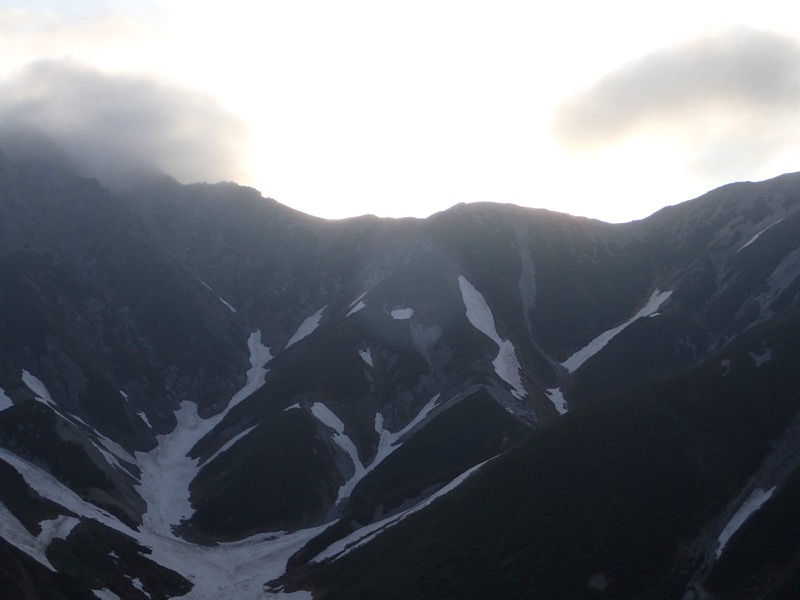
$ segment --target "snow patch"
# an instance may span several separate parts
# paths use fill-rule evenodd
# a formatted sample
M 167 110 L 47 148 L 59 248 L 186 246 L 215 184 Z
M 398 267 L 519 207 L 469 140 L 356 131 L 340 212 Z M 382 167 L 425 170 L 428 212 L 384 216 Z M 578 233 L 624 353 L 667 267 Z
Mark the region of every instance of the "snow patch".
M 2 502 L 0 502 L 0 537 L 50 570 L 55 572 L 55 570 L 46 557 L 45 552 L 46 545 L 43 544 L 28 531 L 24 526 Z
M 97 590 L 91 590 L 97 598 L 101 600 L 122 600 L 119 596 L 109 590 L 104 588 Z
M 489 461 L 485 461 L 467 470 L 435 493 L 414 506 L 400 513 L 364 527 L 337 541 L 313 558 L 311 562 L 319 562 L 328 558 L 338 559 L 370 541 L 387 529 L 395 525 L 415 513 L 431 504 L 432 502 L 448 493 L 457 487 Z
M 200 418 L 195 403 L 183 401 L 176 413 L 177 425 L 171 433 L 157 436 L 158 445 L 148 453 L 137 452 L 136 457 L 141 469 L 140 485 L 136 488 L 147 504 L 147 510 L 143 517 L 143 527 L 166 537 L 174 537 L 172 529 L 193 514 L 194 510 L 189 500 L 189 485 L 199 471 L 198 459 L 190 458 L 188 454 L 198 441 L 216 427 L 231 409 L 258 389 L 264 384 L 267 371 L 265 366 L 272 357 L 268 348 L 261 343 L 261 333 L 259 329 L 248 338 L 251 368 L 247 371 L 246 385 L 236 393 L 223 411 L 207 419 Z
M 366 295 L 368 293 L 366 292 L 361 293 L 356 299 L 351 302 L 349 306 L 352 308 L 360 303 Z
M 13 406 L 12 400 L 6 394 L 4 390 L 0 386 L 0 412 L 9 408 Z
M 235 308 L 229 303 L 221 297 L 219 295 L 218 298 L 231 312 L 235 314 L 237 312 Z
M 411 308 L 398 308 L 391 311 L 391 315 L 393 319 L 398 320 L 405 320 L 410 319 L 413 315 L 415 311 Z
M 371 352 L 368 348 L 367 350 L 359 350 L 358 352 L 363 361 L 369 366 L 373 368 L 374 364 Z
M 151 598 L 150 594 L 146 590 L 143 585 L 140 579 L 136 578 L 129 578 L 133 587 L 137 589 L 143 593 L 147 598 Z
M 555 407 L 559 414 L 562 415 L 568 412 L 568 408 L 566 400 L 560 388 L 553 388 L 546 390 L 546 394 Z
M 214 460 L 220 455 L 229 449 L 233 446 L 240 440 L 252 431 L 258 426 L 254 425 L 238 434 L 231 439 L 226 443 L 216 452 L 208 459 L 202 463 L 202 466 L 205 467 Z
M 761 366 L 772 358 L 772 348 L 768 348 L 759 353 L 750 352 L 749 355 L 755 362 L 757 367 Z
M 25 384 L 36 396 L 36 400 L 52 408 L 56 408 L 57 407 L 44 383 L 36 377 L 26 370 L 22 370 L 22 379 Z
M 303 339 L 315 331 L 319 324 L 323 312 L 327 307 L 327 305 L 305 319 L 286 345 L 287 348 Z
M 135 458 L 126 450 L 116 443 L 98 432 L 94 432 L 103 446 L 116 457 L 131 463 L 135 464 Z
M 35 400 L 49 407 L 60 417 L 64 420 L 70 422 L 74 425 L 78 423 L 89 429 L 93 429 L 88 424 L 79 417 L 68 413 L 62 413 L 57 406 L 43 382 L 26 370 L 22 370 L 22 379 L 25 384 L 35 395 Z
M 46 549 L 54 539 L 66 539 L 74 528 L 79 524 L 80 520 L 71 516 L 61 515 L 57 518 L 40 522 L 41 532 L 36 538 Z
M 652 294 L 645 306 L 641 309 L 630 319 L 624 323 L 599 335 L 586 346 L 575 353 L 565 361 L 561 363 L 571 374 L 589 359 L 601 350 L 618 334 L 638 319 L 655 315 L 660 307 L 671 295 L 673 291 L 660 292 L 657 288 Z
M 119 391 L 119 392 L 126 401 L 129 401 L 129 397 L 124 391 L 120 390 Z
M 760 231 L 756 234 L 736 251 L 737 253 L 754 243 L 760 236 L 768 230 L 776 225 L 785 219 L 785 217 L 768 226 Z
M 359 301 L 347 314 L 346 317 L 348 317 L 358 312 L 363 309 L 366 305 L 363 301 Z
M 130 535 L 133 531 L 107 512 L 82 499 L 74 492 L 46 471 L 21 458 L 4 448 L 0 447 L 0 458 L 15 469 L 23 478 L 28 485 L 43 497 L 78 515 L 95 520 L 110 527 L 115 530 Z
M 283 412 L 285 412 L 294 409 L 301 409 L 301 407 L 299 403 L 297 403 L 295 404 L 290 406 L 284 409 Z
M 334 430 L 333 440 L 352 460 L 354 467 L 354 473 L 352 477 L 340 487 L 337 497 L 337 504 L 349 496 L 352 490 L 358 482 L 367 473 L 358 455 L 357 449 L 351 438 L 344 433 L 344 423 L 327 407 L 321 403 L 314 403 L 311 407 L 311 412 L 320 422 Z
M 152 429 L 152 426 L 149 421 L 146 415 L 143 411 L 139 411 L 141 412 L 137 412 L 137 414 L 148 427 Z
M 720 557 L 725 547 L 730 539 L 739 528 L 745 523 L 747 519 L 763 505 L 771 496 L 776 487 L 773 487 L 765 492 L 763 488 L 755 489 L 740 507 L 726 525 L 719 537 L 715 551 L 716 558 Z
M 283 533 L 261 534 L 236 542 L 218 544 L 214 546 L 201 546 L 145 529 L 134 531 L 108 513 L 85 501 L 47 472 L 0 447 L 0 458 L 16 469 L 23 477 L 28 485 L 44 497 L 81 516 L 95 520 L 133 539 L 152 550 L 150 557 L 153 561 L 182 575 L 194 585 L 191 591 L 181 598 L 185 600 L 215 600 L 224 596 L 241 600 L 257 600 L 264 597 L 263 583 L 277 578 L 285 572 L 287 560 L 310 540 L 327 528 L 329 524 L 288 534 Z M 0 534 L 9 539 L 5 532 L 15 517 L 4 518 L 4 506 L 0 503 Z M 296 600 L 310 600 L 311 596 L 305 591 L 295 594 L 281 594 L 280 597 Z M 20 535 L 38 549 L 40 543 L 20 525 Z M 104 596 L 111 599 L 117 596 Z
M 399 447 L 398 442 L 401 439 L 418 424 L 425 419 L 430 412 L 434 409 L 441 395 L 437 393 L 404 428 L 397 432 L 392 433 L 383 428 L 384 418 L 381 413 L 377 413 L 375 417 L 375 430 L 379 436 L 379 445 L 374 459 L 368 466 L 366 470 L 367 473 L 375 468 L 387 457 Z
M 502 339 L 497 332 L 493 315 L 489 306 L 482 294 L 463 276 L 458 276 L 459 284 L 468 319 L 473 326 L 495 342 L 499 348 L 498 353 L 493 363 L 497 375 L 509 384 L 512 388 L 512 394 L 520 399 L 527 395 L 520 377 L 520 367 L 513 344 L 508 340 Z

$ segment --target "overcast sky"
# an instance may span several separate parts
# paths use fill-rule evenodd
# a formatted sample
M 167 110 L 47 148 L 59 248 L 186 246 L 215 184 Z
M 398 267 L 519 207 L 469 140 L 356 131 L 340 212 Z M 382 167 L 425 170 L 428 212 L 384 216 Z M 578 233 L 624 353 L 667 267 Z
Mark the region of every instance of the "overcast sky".
M 0 121 L 40 126 L 97 172 L 111 172 L 136 163 L 150 163 L 184 181 L 229 179 L 256 187 L 265 195 L 311 214 L 335 218 L 371 213 L 383 216 L 425 216 L 459 202 L 496 201 L 545 208 L 617 222 L 637 219 L 731 181 L 759 180 L 800 168 L 800 10 L 785 0 L 755 2 L 676 0 L 668 3 L 563 1 L 548 4 L 528 1 L 262 1 L 137 0 L 21 1 L 0 0 Z

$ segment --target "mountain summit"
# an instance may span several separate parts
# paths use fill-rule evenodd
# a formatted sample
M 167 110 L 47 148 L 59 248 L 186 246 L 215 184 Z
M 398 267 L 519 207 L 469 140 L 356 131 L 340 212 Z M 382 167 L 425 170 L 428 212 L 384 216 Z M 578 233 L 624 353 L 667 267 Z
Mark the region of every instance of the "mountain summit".
M 58 151 L 5 151 L 0 160 L 0 583 L 8 598 L 659 598 L 790 598 L 800 591 L 794 508 L 800 497 L 800 374 L 800 174 L 727 186 L 637 222 L 619 225 L 502 204 L 459 205 L 426 219 L 326 221 L 299 213 L 234 183 L 181 185 L 167 176 L 149 174 L 112 190 L 81 174 Z

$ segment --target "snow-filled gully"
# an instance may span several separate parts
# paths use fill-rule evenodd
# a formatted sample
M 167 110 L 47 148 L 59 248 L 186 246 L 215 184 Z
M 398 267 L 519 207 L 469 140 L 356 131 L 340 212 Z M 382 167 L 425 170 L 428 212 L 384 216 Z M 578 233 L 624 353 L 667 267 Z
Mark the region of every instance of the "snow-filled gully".
M 240 541 L 207 546 L 194 544 L 176 536 L 172 529 L 194 513 L 189 498 L 189 485 L 202 467 L 248 434 L 249 429 L 234 437 L 203 464 L 187 455 L 197 442 L 217 426 L 231 409 L 265 384 L 268 363 L 272 358 L 269 349 L 261 343 L 260 331 L 255 331 L 248 339 L 251 366 L 244 387 L 233 396 L 225 410 L 207 419 L 200 418 L 194 403 L 184 402 L 176 413 L 177 425 L 171 433 L 157 437 L 158 445 L 148 453 L 136 452 L 134 457 L 111 440 L 99 434 L 97 447 L 111 464 L 119 465 L 119 460 L 136 463 L 141 470 L 140 484 L 136 488 L 148 505 L 139 529 L 133 529 L 106 511 L 85 500 L 44 470 L 4 448 L 0 448 L 0 458 L 19 472 L 30 487 L 46 498 L 84 519 L 92 519 L 131 538 L 151 550 L 150 558 L 156 563 L 180 574 L 194 585 L 185 600 L 211 600 L 225 597 L 252 600 L 264 597 L 264 584 L 284 574 L 288 558 L 327 527 L 330 523 L 290 533 L 280 532 L 259 534 Z M 343 422 L 322 403 L 314 403 L 311 414 L 333 430 L 334 441 L 353 461 L 355 473 L 339 490 L 338 501 L 344 500 L 360 480 L 400 446 L 402 438 L 429 415 L 439 400 L 438 393 L 424 406 L 413 420 L 400 431 L 390 432 L 383 428 L 383 415 L 375 414 L 375 429 L 380 438 L 376 457 L 366 466 L 361 463 L 354 442 L 345 434 Z M 64 516 L 42 523 L 42 535 L 33 537 L 4 506 L 0 503 L 0 535 L 47 568 L 52 569 L 45 553 L 50 542 L 57 537 L 66 537 L 80 520 Z M 473 468 L 433 496 L 407 511 L 364 529 L 326 551 L 326 555 L 337 555 L 356 538 L 370 538 L 453 488 L 470 473 Z M 27 372 L 24 378 L 40 401 L 57 410 L 44 384 Z M 311 600 L 310 592 L 301 591 L 292 593 L 276 592 L 269 597 L 295 600 Z M 118 597 L 109 590 L 95 590 L 97 598 Z
M 182 575 L 194 585 L 191 591 L 181 598 L 188 600 L 211 600 L 225 597 L 246 600 L 264 598 L 263 584 L 282 575 L 289 557 L 309 540 L 319 534 L 327 525 L 289 533 L 282 532 L 261 534 L 240 541 L 209 546 L 196 545 L 175 536 L 171 529 L 192 514 L 188 488 L 200 467 L 197 460 L 185 455 L 199 440 L 216 426 L 232 408 L 262 386 L 267 372 L 266 366 L 272 357 L 268 348 L 261 343 L 260 332 L 255 331 L 248 340 L 251 364 L 244 387 L 235 394 L 224 411 L 207 419 L 200 418 L 193 403 L 184 402 L 176 413 L 178 424 L 173 432 L 158 437 L 158 446 L 148 453 L 137 452 L 135 459 L 142 473 L 138 490 L 148 505 L 139 530 L 132 529 L 107 512 L 84 500 L 50 474 L 6 449 L 0 447 L 0 458 L 19 472 L 29 486 L 42 496 L 85 519 L 92 519 L 133 539 L 152 550 L 150 557 L 153 561 Z M 4 506 L 0 504 L 0 535 L 49 569 L 53 569 L 45 555 L 46 548 L 55 537 L 66 537 L 79 520 L 69 517 L 42 522 L 43 532 L 37 537 L 30 535 Z M 24 379 L 42 402 L 56 409 L 44 384 L 27 372 Z M 106 458 L 110 460 L 114 456 L 127 460 L 132 457 L 109 439 L 100 437 L 100 443 L 107 448 Z M 277 593 L 272 596 L 296 600 L 310 600 L 309 592 Z M 117 597 L 109 590 L 96 590 L 96 597 Z M 242 438 L 241 434 L 229 442 L 228 448 Z
M 354 467 L 354 475 L 340 487 L 337 497 L 337 504 L 348 498 L 355 486 L 372 470 L 379 465 L 382 461 L 399 447 L 398 443 L 404 435 L 423 420 L 434 408 L 440 395 L 436 394 L 420 411 L 414 419 L 400 431 L 392 433 L 383 428 L 384 417 L 381 413 L 377 413 L 375 419 L 375 430 L 379 437 L 379 445 L 375 456 L 370 464 L 365 466 L 360 459 L 354 442 L 346 435 L 344 424 L 328 407 L 321 403 L 314 403 L 310 409 L 313 415 L 322 423 L 334 431 L 333 440 L 352 460 Z M 285 409 L 300 408 L 299 404 Z
M 468 320 L 475 328 L 494 341 L 498 346 L 498 353 L 493 362 L 494 369 L 498 376 L 511 386 L 511 394 L 519 399 L 523 398 L 528 395 L 522 383 L 520 372 L 521 368 L 516 355 L 515 347 L 511 341 L 500 337 L 496 328 L 494 315 L 482 294 L 463 276 L 459 276 L 458 281 Z

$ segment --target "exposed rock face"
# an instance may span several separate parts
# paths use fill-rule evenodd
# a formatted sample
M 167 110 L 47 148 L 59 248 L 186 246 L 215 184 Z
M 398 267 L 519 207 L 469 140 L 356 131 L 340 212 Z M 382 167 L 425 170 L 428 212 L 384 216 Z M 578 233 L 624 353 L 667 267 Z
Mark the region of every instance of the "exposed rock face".
M 670 384 L 684 397 L 721 394 L 729 381 L 758 381 L 779 396 L 786 387 L 800 300 L 800 176 L 789 175 L 761 184 L 735 184 L 635 223 L 616 225 L 508 205 L 460 205 L 425 220 L 361 218 L 332 222 L 306 216 L 234 184 L 183 186 L 165 176 L 150 176 L 117 192 L 78 175 L 53 151 L 0 156 L 0 471 L 0 501 L 8 510 L 2 550 L 19 563 L 0 577 L 31 591 L 67 581 L 76 595 L 103 587 L 125 598 L 145 590 L 154 598 L 192 591 L 195 597 L 214 597 L 213 585 L 246 551 L 275 567 L 236 581 L 241 597 L 257 597 L 261 584 L 282 574 L 289 556 L 297 567 L 373 523 L 397 517 L 471 468 L 516 446 L 543 425 L 558 431 L 565 413 L 603 415 L 604 398 L 628 388 L 660 398 Z M 796 445 L 783 434 L 800 405 L 781 395 L 770 419 L 760 423 L 746 407 L 729 417 L 719 405 L 702 419 L 671 405 L 662 413 L 680 423 L 699 464 L 714 465 L 726 448 L 692 436 L 713 421 L 730 432 L 751 418 L 755 432 L 736 438 L 746 449 L 721 479 L 703 517 L 705 525 L 686 532 L 707 562 L 692 584 L 699 591 L 716 561 L 712 547 L 727 513 L 735 513 L 747 475 L 760 487 L 792 482 Z M 625 577 L 601 564 L 574 579 L 598 593 L 614 593 Z M 27 530 L 35 541 L 42 523 L 61 515 L 81 523 L 58 541 L 34 542 L 11 533 Z M 75 569 L 93 542 L 122 558 L 144 547 L 151 557 Z M 250 541 L 218 547 L 207 567 L 208 543 Z M 165 568 L 179 573 L 160 587 L 154 583 Z M 713 381 L 695 375 L 705 369 L 715 373 Z M 319 590 L 337 588 L 322 576 Z M 46 571 L 37 588 L 29 582 Z

